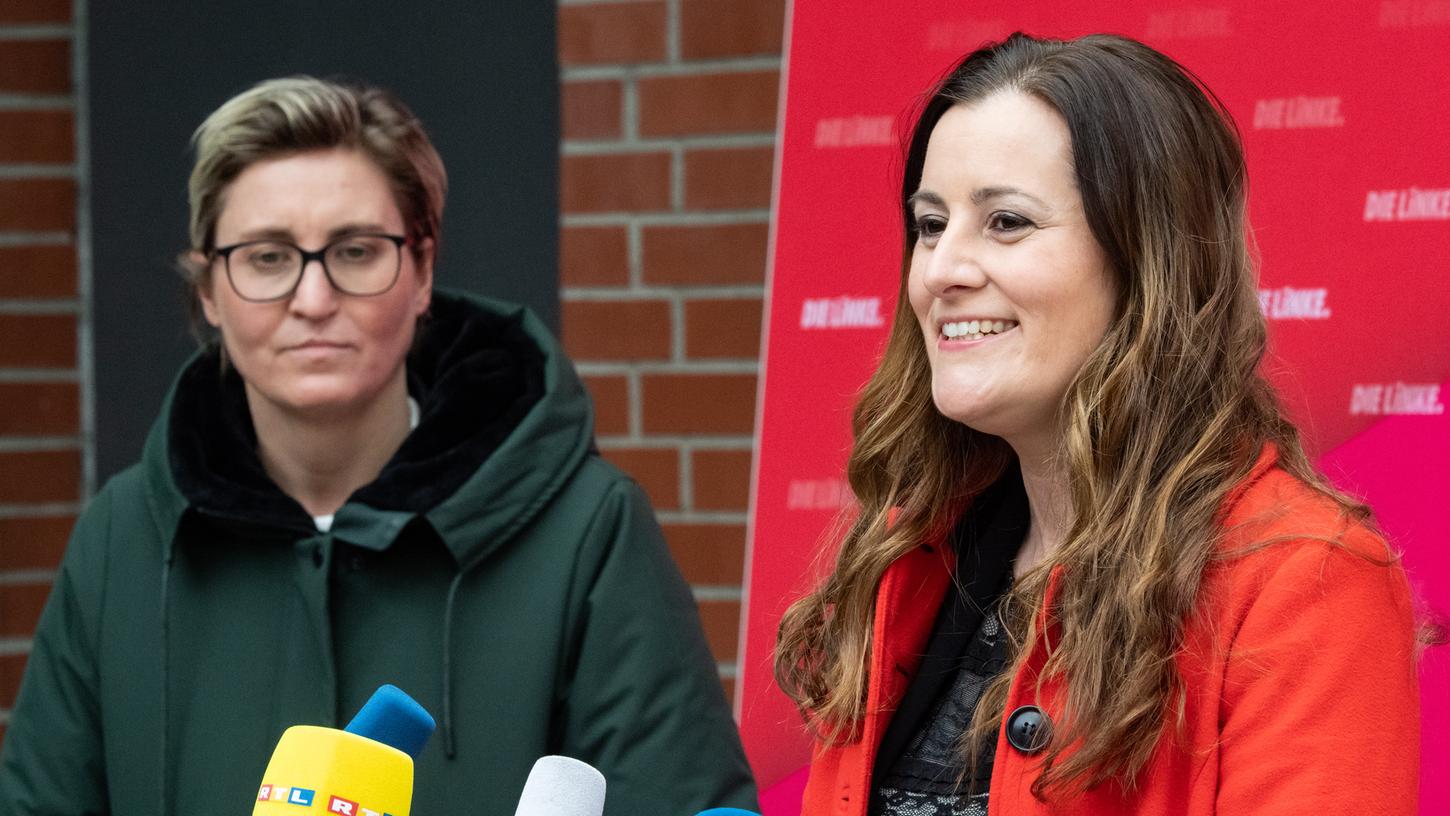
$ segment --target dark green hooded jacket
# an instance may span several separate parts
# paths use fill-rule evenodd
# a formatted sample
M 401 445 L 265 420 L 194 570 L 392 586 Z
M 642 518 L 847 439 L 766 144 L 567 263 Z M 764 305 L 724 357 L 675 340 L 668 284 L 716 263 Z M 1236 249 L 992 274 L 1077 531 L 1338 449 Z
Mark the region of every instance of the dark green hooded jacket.
M 268 479 L 260 463 L 240 381 L 210 352 L 183 369 L 137 465 L 110 480 L 78 521 L 41 622 L 0 755 L 0 814 L 114 815 L 249 814 L 266 763 L 283 729 L 295 724 L 341 726 L 382 682 L 399 685 L 433 713 L 440 726 L 417 763 L 413 814 L 512 814 L 533 761 L 545 754 L 565 754 L 594 764 L 607 778 L 606 814 L 686 816 L 716 804 L 755 808 L 753 783 L 687 588 L 671 560 L 640 488 L 593 451 L 591 405 L 568 361 L 542 324 L 521 308 L 439 292 L 408 362 L 409 391 L 421 406 L 421 421 L 374 482 L 353 493 L 326 534 Z

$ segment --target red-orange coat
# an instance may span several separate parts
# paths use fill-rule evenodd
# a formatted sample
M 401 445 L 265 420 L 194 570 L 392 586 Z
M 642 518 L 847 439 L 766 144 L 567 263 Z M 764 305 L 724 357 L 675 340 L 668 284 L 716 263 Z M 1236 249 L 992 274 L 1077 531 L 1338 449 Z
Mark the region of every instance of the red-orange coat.
M 1031 792 L 1040 756 L 1017 752 L 1000 732 L 988 806 L 992 816 L 1151 814 L 1356 814 L 1414 814 L 1416 809 L 1420 732 L 1411 597 L 1402 568 L 1381 566 L 1388 551 L 1372 531 L 1343 521 L 1337 507 L 1276 466 L 1272 450 L 1266 450 L 1252 474 L 1228 501 L 1223 547 L 1286 538 L 1243 556 L 1216 562 L 1204 575 L 1199 612 L 1190 620 L 1177 665 L 1187 685 L 1186 725 L 1179 743 L 1168 726 L 1135 791 L 1127 793 L 1115 781 L 1067 800 L 1038 801 Z M 883 577 L 877 599 L 866 718 L 860 741 L 816 751 L 801 810 L 809 816 L 865 816 L 874 756 L 890 717 L 910 684 L 950 580 L 950 564 L 937 547 L 923 546 L 897 560 Z M 1062 682 L 1047 680 L 1039 702 L 1029 681 L 1047 656 L 1038 650 L 1013 680 L 1006 712 L 1035 703 L 1051 718 L 1060 710 Z M 1324 537 L 1341 541 L 1343 548 L 1325 544 Z

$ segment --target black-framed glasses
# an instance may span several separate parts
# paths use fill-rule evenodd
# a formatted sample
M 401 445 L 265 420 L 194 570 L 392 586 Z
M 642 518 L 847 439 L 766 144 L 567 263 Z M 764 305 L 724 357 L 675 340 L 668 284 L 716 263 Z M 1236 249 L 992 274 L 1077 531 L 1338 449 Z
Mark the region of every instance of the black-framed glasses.
M 289 297 L 299 285 L 306 265 L 313 260 L 319 261 L 332 288 L 344 294 L 362 297 L 380 295 L 393 287 L 400 273 L 403 247 L 411 242 L 404 236 L 380 233 L 351 233 L 335 238 L 316 251 L 305 250 L 290 241 L 275 239 L 247 241 L 213 249 L 211 256 L 213 261 L 219 257 L 223 260 L 229 282 L 236 294 L 244 300 L 255 302 L 275 301 Z

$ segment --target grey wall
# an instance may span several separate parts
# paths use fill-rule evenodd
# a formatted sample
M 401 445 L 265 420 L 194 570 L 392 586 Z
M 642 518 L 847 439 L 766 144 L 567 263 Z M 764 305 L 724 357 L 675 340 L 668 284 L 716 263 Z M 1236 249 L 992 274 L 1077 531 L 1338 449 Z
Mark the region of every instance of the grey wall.
M 354 78 L 391 88 L 419 115 L 443 157 L 451 181 L 436 283 L 525 303 L 557 328 L 557 95 L 554 4 L 529 0 L 444 0 L 409 5 L 391 0 L 255 0 L 194 3 L 144 1 L 90 3 L 88 48 L 93 242 L 93 288 L 97 469 L 102 480 L 135 460 L 177 367 L 196 348 L 187 330 L 185 300 L 172 260 L 187 247 L 186 179 L 191 165 L 187 139 L 200 121 L 227 98 L 264 78 L 297 73 Z

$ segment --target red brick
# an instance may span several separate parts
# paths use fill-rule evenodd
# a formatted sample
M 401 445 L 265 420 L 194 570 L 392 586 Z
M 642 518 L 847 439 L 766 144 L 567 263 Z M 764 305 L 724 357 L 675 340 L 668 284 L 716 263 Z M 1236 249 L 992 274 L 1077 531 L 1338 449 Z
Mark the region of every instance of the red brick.
M 72 315 L 42 315 L 10 314 L 0 316 L 0 367 L 71 368 L 75 366 L 77 338 L 76 318 Z
M 739 585 L 743 576 L 745 533 L 744 525 L 696 524 L 679 523 L 661 525 L 673 556 L 687 580 L 692 584 L 715 585 Z
M 694 509 L 702 510 L 743 511 L 748 509 L 752 458 L 752 451 L 718 450 L 695 450 L 692 455 L 692 493 Z
M 665 59 L 667 16 L 665 3 L 659 0 L 647 2 L 619 2 L 560 7 L 558 11 L 558 45 L 560 62 L 565 65 L 653 61 Z
M 0 656 L 0 708 L 7 709 L 13 707 L 22 677 L 27 658 L 24 654 Z
M 0 162 L 65 164 L 74 161 L 74 133 L 72 112 L 63 110 L 23 110 L 19 111 L 0 111 Z
M 561 87 L 561 128 L 563 139 L 584 139 L 617 138 L 622 134 L 622 85 L 616 80 L 564 82 Z
M 0 247 L 0 298 L 63 298 L 76 296 L 77 291 L 76 261 L 74 249 L 70 246 L 20 246 L 16 247 Z M 0 229 L 10 229 L 8 225 L 0 224 Z
M 561 230 L 560 256 L 561 270 L 561 283 L 565 286 L 617 285 L 622 286 L 629 284 L 628 235 L 623 227 L 566 227 Z
M 577 360 L 668 359 L 671 353 L 672 323 L 669 303 L 658 300 L 630 300 L 626 301 L 572 301 L 562 303 L 561 325 L 564 345 L 568 355 Z
M 698 603 L 702 626 L 706 639 L 712 653 L 718 662 L 733 662 L 738 654 L 740 603 L 735 601 L 702 601 Z
M 0 519 L 0 571 L 22 569 L 52 569 L 58 566 L 71 530 L 75 522 L 75 516 L 57 516 L 10 518 Z
M 775 130 L 778 71 L 708 74 L 700 75 L 644 78 L 639 81 L 639 125 L 641 134 L 648 137 L 686 135 L 710 133 L 769 132 Z
M 686 301 L 685 306 L 685 334 L 686 356 L 690 358 L 758 358 L 761 339 L 762 301 L 757 299 L 716 299 Z
M 642 274 L 645 282 L 653 284 L 676 285 L 710 285 L 760 283 L 764 281 L 768 234 L 768 226 L 764 223 L 693 226 L 663 226 L 646 228 L 643 232 Z
M 785 0 L 683 0 L 680 15 L 681 55 L 687 59 L 713 58 L 753 54 L 777 54 L 781 53 L 785 14 Z
M 73 230 L 75 221 L 75 184 L 70 179 L 0 179 L 0 229 L 22 231 Z
M 636 211 L 667 209 L 670 205 L 670 157 L 667 152 L 564 156 L 561 160 L 561 206 L 565 212 Z
M 50 589 L 50 583 L 38 583 L 34 584 L 10 584 L 0 585 L 0 636 L 29 636 L 33 633 Z
M 770 206 L 773 172 L 773 148 L 742 148 L 738 149 L 694 150 L 685 153 L 685 208 L 697 210 L 744 208 L 764 208 Z
M 46 436 L 75 434 L 79 432 L 79 387 L 74 383 L 36 382 L 16 383 L 0 383 L 0 435 L 25 436 Z
M 635 479 L 646 492 L 652 505 L 657 509 L 677 509 L 680 505 L 680 458 L 678 450 L 667 448 L 605 448 L 602 452 L 604 457 Z
M 0 23 L 14 24 L 45 23 L 62 23 L 71 21 L 71 0 L 6 0 L 0 7 Z
M 47 94 L 64 94 L 70 91 L 70 43 L 65 40 L 6 40 L 0 48 L 0 92 Z
M 76 451 L 28 452 L 0 453 L 0 503 L 29 503 L 74 501 L 79 498 L 81 475 L 80 453 Z
M 653 374 L 643 376 L 643 430 L 648 433 L 750 434 L 753 429 L 756 376 L 746 374 Z
M 592 376 L 582 378 L 593 401 L 595 409 L 595 433 L 599 435 L 621 435 L 629 433 L 629 403 L 627 378 L 623 376 Z

